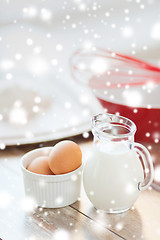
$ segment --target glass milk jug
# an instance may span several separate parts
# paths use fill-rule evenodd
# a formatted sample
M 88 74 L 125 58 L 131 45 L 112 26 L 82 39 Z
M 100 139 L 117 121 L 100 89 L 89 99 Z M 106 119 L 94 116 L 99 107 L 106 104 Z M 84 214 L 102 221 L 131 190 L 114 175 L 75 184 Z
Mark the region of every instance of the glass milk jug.
M 131 207 L 138 197 L 141 191 L 147 189 L 153 181 L 153 166 L 151 157 L 149 152 L 143 145 L 134 142 L 134 135 L 136 131 L 136 125 L 130 120 L 123 117 L 107 113 L 94 116 L 92 120 L 92 130 L 94 137 L 93 149 L 90 157 L 86 163 L 83 176 L 84 188 L 89 199 L 96 209 L 111 213 L 118 213 L 126 211 Z

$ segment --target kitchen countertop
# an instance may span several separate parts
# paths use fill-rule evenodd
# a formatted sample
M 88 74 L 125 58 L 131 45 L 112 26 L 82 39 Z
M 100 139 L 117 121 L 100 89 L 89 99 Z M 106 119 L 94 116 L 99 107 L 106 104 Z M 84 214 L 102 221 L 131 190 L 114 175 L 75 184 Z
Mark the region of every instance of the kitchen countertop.
M 82 187 L 80 199 L 75 203 L 67 207 L 58 209 L 46 209 L 38 208 L 31 212 L 32 207 L 30 202 L 26 202 L 24 193 L 23 180 L 20 168 L 20 159 L 22 155 L 31 150 L 37 148 L 40 144 L 31 144 L 33 145 L 7 147 L 6 149 L 0 151 L 0 238 L 4 240 L 17 240 L 21 239 L 28 240 L 41 240 L 45 239 L 62 240 L 74 239 L 78 240 L 89 239 L 98 239 L 116 240 L 125 239 L 129 240 L 133 239 L 158 240 L 160 239 L 160 192 L 157 191 L 151 188 L 143 192 L 130 210 L 121 214 L 107 214 L 99 212 L 95 209 L 87 198 Z M 83 155 L 84 157 L 91 147 L 92 141 L 91 136 L 89 139 L 85 139 L 81 136 L 71 137 L 70 139 L 78 143 L 82 149 Z M 151 151 L 152 156 L 157 160 L 160 155 L 160 146 L 156 143 L 155 146 L 153 144 Z M 41 144 L 40 146 L 53 146 L 57 141 Z

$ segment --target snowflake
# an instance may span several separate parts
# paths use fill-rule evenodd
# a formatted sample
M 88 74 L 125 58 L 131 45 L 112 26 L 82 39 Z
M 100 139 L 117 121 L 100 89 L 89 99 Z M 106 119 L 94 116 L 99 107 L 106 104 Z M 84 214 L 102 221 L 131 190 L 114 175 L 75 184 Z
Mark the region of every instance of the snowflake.
M 91 41 L 87 40 L 88 41 L 84 41 L 82 45 L 82 48 L 87 51 L 88 50 L 94 49 L 93 48 L 93 43 Z
M 64 104 L 66 109 L 70 109 L 72 104 L 70 103 L 72 102 L 65 102 L 65 104 Z
M 33 106 L 32 110 L 34 110 L 32 111 L 36 113 L 39 112 L 39 110 L 40 110 L 38 106 Z
M 135 185 L 130 183 L 128 183 L 125 188 L 126 193 L 129 194 L 129 195 L 134 193 L 135 191 Z
M 58 51 L 62 51 L 63 50 L 63 46 L 61 44 L 57 44 L 56 47 L 57 52 Z
M 101 74 L 105 72 L 109 67 L 109 66 L 106 60 L 101 58 L 97 58 L 94 60 L 93 61 L 90 67 L 93 72 L 97 73 L 101 73 Z
M 73 181 L 77 181 L 77 179 L 78 179 L 76 174 L 75 174 L 71 176 L 71 180 Z
M 35 210 L 36 206 L 36 202 L 34 198 L 30 197 L 26 197 L 26 198 L 22 200 L 21 205 L 21 209 L 25 212 L 33 212 Z
M 25 135 L 26 138 L 33 138 L 34 136 L 34 134 L 30 131 L 26 131 L 24 135 Z
M 36 16 L 38 12 L 36 7 L 32 6 L 31 7 L 25 8 L 22 9 L 24 17 L 28 18 L 32 18 L 36 17 Z
M 142 94 L 141 96 L 140 92 L 133 90 L 129 90 L 131 91 L 123 91 L 122 97 L 123 97 L 130 107 L 131 106 L 140 106 L 142 101 Z
M 122 28 L 122 35 L 127 38 L 129 38 L 133 35 L 133 31 L 132 27 L 128 26 L 126 26 Z
M 37 46 L 33 49 L 33 50 L 35 54 L 39 54 L 41 51 L 41 47 Z
M 41 212 L 43 211 L 43 208 L 41 207 L 40 206 L 38 210 Z
M 19 53 L 18 52 L 15 56 L 15 59 L 19 61 L 20 60 L 22 59 L 22 55 Z
M 59 196 L 59 198 L 58 196 L 55 200 L 55 203 L 58 205 L 62 203 L 63 203 L 63 198 Z
M 65 240 L 69 240 L 70 238 L 69 233 L 66 231 L 62 229 L 63 230 L 60 230 L 56 231 L 53 235 L 53 239 L 56 240 L 63 240 L 61 239 Z
M 84 138 L 88 138 L 89 137 L 89 133 L 88 132 L 84 132 L 83 135 Z
M 72 28 L 76 28 L 77 27 L 76 24 L 72 24 Z
M 6 79 L 9 80 L 10 80 L 14 77 L 13 76 L 11 73 L 7 73 L 6 75 Z
M 124 9 L 124 13 L 127 14 L 129 13 L 129 9 Z
M 84 93 L 85 94 L 81 94 L 79 98 L 80 103 L 83 104 L 88 104 L 89 103 L 89 99 L 88 95 Z
M 145 51 L 149 48 L 145 45 L 143 47 L 144 52 Z
M 132 43 L 131 45 L 134 49 L 136 47 L 136 43 Z
M 90 109 L 88 108 L 84 109 L 82 112 L 83 116 L 89 116 L 90 114 Z
M 52 15 L 51 11 L 48 10 L 44 8 L 42 9 L 41 10 L 41 19 L 45 21 L 47 21 L 51 20 L 52 16 Z
M 105 14 L 106 17 L 109 17 L 110 15 L 109 11 L 108 13 L 107 11 Z
M 110 95 L 110 99 L 113 100 L 114 99 L 114 95 Z
M 7 146 L 3 143 L 0 143 L 0 150 L 4 150 L 6 147 Z
M 58 71 L 58 72 L 62 73 L 63 72 L 63 68 L 59 68 Z
M 133 109 L 133 112 L 136 113 L 138 112 L 138 109 Z
M 144 135 L 146 135 L 146 137 L 150 137 L 150 133 L 148 132 Z
M 116 28 L 116 24 L 111 24 L 112 29 L 113 28 Z
M 110 86 L 111 84 L 112 83 L 107 81 L 106 84 L 106 86 Z
M 84 31 L 85 34 L 88 34 L 89 32 L 88 28 L 87 30 L 86 28 Z
M 16 124 L 26 124 L 27 122 L 27 114 L 26 110 L 22 107 L 16 107 L 16 106 L 10 111 L 9 115 L 9 119 L 11 123 Z
M 43 222 L 39 222 L 41 223 L 37 224 L 41 227 L 43 226 Z
M 53 66 L 57 66 L 58 64 L 58 60 L 57 59 L 53 59 L 52 58 L 51 63 Z
M 94 34 L 94 38 L 97 39 L 101 38 L 102 37 L 98 34 Z
M 30 38 L 28 38 L 26 42 L 26 44 L 30 46 L 33 45 L 34 41 Z
M 51 33 L 47 33 L 46 36 L 47 38 L 51 38 L 52 34 L 51 36 Z
M 48 212 L 44 212 L 44 216 L 48 216 Z
M 85 11 L 87 9 L 87 5 L 83 3 L 79 4 L 79 10 L 81 11 Z
M 48 64 L 46 60 L 47 59 L 45 59 L 41 57 L 31 57 L 33 58 L 29 58 L 28 61 L 28 67 L 33 74 L 38 75 L 46 73 L 46 72 L 48 69 Z
M 157 139 L 156 137 L 154 140 L 155 143 L 158 143 L 159 141 L 158 137 Z
M 36 96 L 34 100 L 35 102 L 36 103 L 40 103 L 41 101 L 41 99 L 38 95 L 37 98 Z
M 115 228 L 117 231 L 121 231 L 122 230 L 124 226 L 123 227 L 123 223 L 120 222 L 116 224 Z
M 93 196 L 94 195 L 94 191 L 90 191 L 90 195 Z
M 0 67 L 4 70 L 8 70 L 13 68 L 14 66 L 15 65 L 13 61 L 9 59 L 6 59 L 2 61 L 0 66 L 2 66 Z
M 70 15 L 66 15 L 66 19 L 69 20 L 71 18 Z

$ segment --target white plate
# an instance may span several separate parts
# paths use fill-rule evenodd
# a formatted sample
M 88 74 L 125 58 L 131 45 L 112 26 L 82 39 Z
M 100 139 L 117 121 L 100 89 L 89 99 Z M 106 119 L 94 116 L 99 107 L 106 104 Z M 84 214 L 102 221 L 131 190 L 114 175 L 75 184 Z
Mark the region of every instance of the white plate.
M 15 85 L 11 87 L 5 86 L 1 90 L 1 100 L 0 108 L 3 113 L 3 118 L 0 125 L 0 135 L 1 143 L 7 145 L 11 145 L 33 143 L 63 138 L 76 135 L 90 130 L 90 124 L 91 116 L 101 111 L 102 108 L 93 95 L 88 90 L 84 90 L 80 95 L 77 86 L 68 86 L 60 80 L 51 83 L 51 79 L 47 79 L 46 86 L 39 84 L 35 89 L 32 84 L 32 88 L 26 86 L 22 84 L 20 85 Z
M 63 138 L 83 133 L 84 132 L 90 130 L 90 122 L 91 116 L 101 111 L 102 108 L 90 91 L 72 81 L 69 72 L 69 57 L 71 54 L 70 49 L 66 56 L 66 51 L 60 54 L 56 49 L 57 43 L 54 39 L 49 39 L 46 37 L 47 31 L 32 25 L 17 25 L 15 26 L 8 26 L 0 29 L 0 36 L 4 39 L 0 43 L 0 71 L 1 75 L 0 82 L 0 144 L 12 145 L 21 144 L 33 143 Z M 55 66 L 53 59 L 58 59 L 58 67 Z M 66 68 L 60 60 L 65 58 Z M 63 67 L 63 73 L 59 72 Z

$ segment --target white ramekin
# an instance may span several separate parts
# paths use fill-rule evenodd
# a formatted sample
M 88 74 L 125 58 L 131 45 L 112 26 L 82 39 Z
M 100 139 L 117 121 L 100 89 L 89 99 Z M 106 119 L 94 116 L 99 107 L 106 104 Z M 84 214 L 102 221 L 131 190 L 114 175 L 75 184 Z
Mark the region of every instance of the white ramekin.
M 64 207 L 73 203 L 78 199 L 80 195 L 81 181 L 82 169 L 82 165 L 76 170 L 66 174 L 56 175 L 43 175 L 30 172 L 26 168 L 31 161 L 36 158 L 40 156 L 47 156 L 53 147 L 45 147 L 43 148 L 36 149 L 29 152 L 24 155 L 21 160 L 21 167 L 23 174 L 24 184 L 26 196 L 33 198 L 37 206 L 48 208 L 57 208 Z

